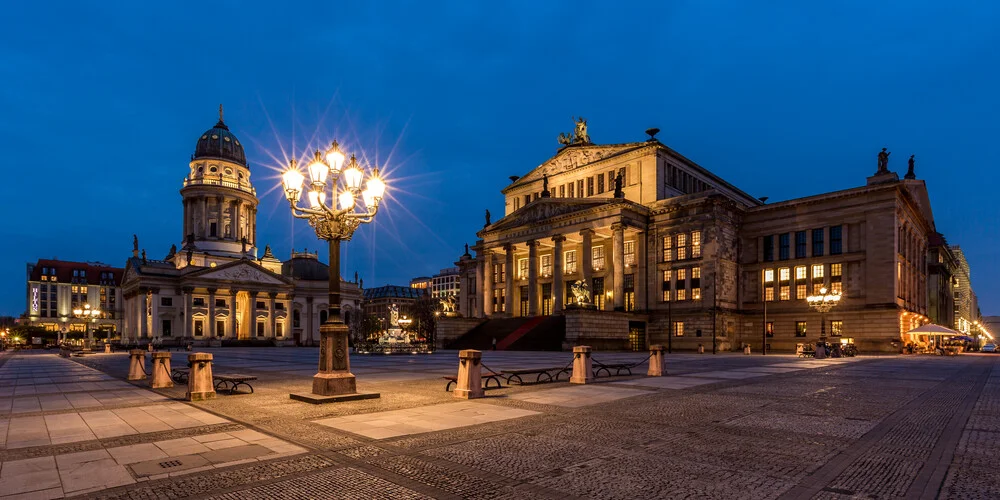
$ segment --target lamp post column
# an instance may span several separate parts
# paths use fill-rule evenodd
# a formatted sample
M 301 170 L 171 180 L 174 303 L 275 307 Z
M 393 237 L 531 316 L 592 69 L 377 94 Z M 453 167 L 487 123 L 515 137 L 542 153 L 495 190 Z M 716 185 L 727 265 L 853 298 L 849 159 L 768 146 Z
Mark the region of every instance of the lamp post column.
M 356 393 L 356 378 L 350 371 L 348 336 L 348 327 L 343 322 L 340 315 L 341 288 L 340 283 L 340 240 L 332 237 L 329 241 L 330 264 L 329 269 L 329 304 L 327 321 L 320 326 L 320 349 L 319 370 L 313 379 L 313 394 L 327 396 L 350 394 Z

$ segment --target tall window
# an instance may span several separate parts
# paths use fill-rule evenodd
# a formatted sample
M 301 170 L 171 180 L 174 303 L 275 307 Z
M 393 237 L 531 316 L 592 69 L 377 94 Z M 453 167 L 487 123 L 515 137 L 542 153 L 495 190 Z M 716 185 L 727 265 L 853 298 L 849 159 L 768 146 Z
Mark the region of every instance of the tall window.
M 577 182 L 577 188 L 578 196 L 580 197 L 584 197 L 584 180 L 580 178 Z
M 261 337 L 265 336 L 265 322 L 261 321 L 256 323 L 256 336 Z
M 496 313 L 500 313 L 505 312 L 505 288 L 499 288 L 494 290 L 493 297 L 493 311 Z
M 587 196 L 593 196 L 594 192 L 594 177 L 592 176 L 587 178 Z
M 681 301 L 687 299 L 686 292 L 686 287 L 687 269 L 679 269 L 676 271 L 676 275 L 675 288 L 676 300 Z
M 559 193 L 558 197 L 563 198 L 567 197 L 566 196 L 566 185 L 560 185 L 559 188 Z
M 677 260 L 683 260 L 688 258 L 687 253 L 687 235 L 683 233 L 677 235 Z
M 520 304 L 520 316 L 524 317 L 529 315 L 529 303 L 530 295 L 528 286 L 520 286 L 519 288 Z
M 596 246 L 592 248 L 592 268 L 598 271 L 604 269 L 605 265 L 604 246 Z
M 597 178 L 597 193 L 600 194 L 604 192 L 605 184 L 604 180 L 605 180 L 603 175 L 598 175 Z
M 663 271 L 662 292 L 662 300 L 666 302 L 671 300 L 671 289 L 672 271 L 670 270 Z
M 624 274 L 624 285 L 623 289 L 624 293 L 624 303 L 625 311 L 630 311 L 634 310 L 635 286 L 635 274 Z
M 627 267 L 631 267 L 635 266 L 636 257 L 635 256 L 635 243 L 632 239 L 624 242 L 624 265 Z
M 780 268 L 778 273 L 779 285 L 779 300 L 790 300 L 790 268 Z
M 505 279 L 505 263 L 493 264 L 493 284 L 503 283 Z
M 571 250 L 564 252 L 564 259 L 565 257 L 564 265 L 565 273 L 568 274 L 575 273 L 577 270 L 577 257 L 576 250 Z
M 673 236 L 665 236 L 663 239 L 663 250 L 664 262 L 669 262 L 673 261 Z
M 171 328 L 172 324 L 171 320 L 167 319 L 163 319 L 161 325 L 161 335 L 167 337 L 171 336 L 172 334 Z
M 842 226 L 839 225 L 835 226 L 830 226 L 830 255 L 837 255 L 842 253 Z
M 275 336 L 280 337 L 282 337 L 284 333 L 283 330 L 283 322 L 279 321 L 275 323 Z
M 831 323 L 831 335 L 835 337 L 840 337 L 843 333 L 843 320 L 832 320 Z
M 766 262 L 770 262 L 774 261 L 774 239 L 773 235 L 763 236 L 763 260 Z
M 787 232 L 779 235 L 779 260 L 788 260 L 790 257 L 790 236 Z
M 812 269 L 813 294 L 819 294 L 822 287 L 823 289 L 824 279 L 824 265 L 820 264 L 813 264 Z
M 795 324 L 795 337 L 805 337 L 807 333 L 807 323 L 804 321 L 797 321 Z
M 701 231 L 693 231 L 691 234 L 691 258 L 701 258 Z
M 204 334 L 204 322 L 201 320 L 195 320 L 194 323 L 194 335 L 197 336 L 203 336 Z
M 216 321 L 215 326 L 216 328 L 215 333 L 217 337 L 221 337 L 224 336 L 225 330 L 225 321 L 218 320 L 220 321 Z M 298 313 L 298 311 L 295 312 Z M 296 326 L 298 326 L 297 323 Z
M 774 321 L 770 321 L 766 323 L 766 327 L 765 334 L 767 338 L 772 338 L 774 335 Z
M 842 286 L 842 263 L 834 263 L 830 265 L 831 270 L 830 275 L 830 292 L 834 294 L 841 294 L 843 289 Z
M 673 332 L 676 337 L 683 337 L 684 335 L 684 323 L 679 321 L 678 322 L 674 322 L 673 327 Z
M 528 258 L 522 258 L 518 260 L 518 279 L 527 279 L 529 272 Z
M 700 267 L 691 268 L 691 300 L 697 300 L 701 299 L 701 293 L 700 280 L 701 276 Z
M 598 310 L 603 310 L 605 305 L 605 300 L 604 277 L 592 277 L 593 288 L 593 302 Z
M 824 240 L 823 229 L 821 228 L 819 229 L 812 229 L 812 239 L 813 247 L 812 256 L 815 257 L 824 256 Z
M 574 183 L 571 182 L 567 184 L 568 190 L 568 196 L 569 198 L 573 198 L 575 194 L 574 193 L 574 187 L 575 187 Z
M 541 256 L 540 271 L 541 276 L 545 277 L 549 277 L 552 273 L 552 254 L 546 254 Z

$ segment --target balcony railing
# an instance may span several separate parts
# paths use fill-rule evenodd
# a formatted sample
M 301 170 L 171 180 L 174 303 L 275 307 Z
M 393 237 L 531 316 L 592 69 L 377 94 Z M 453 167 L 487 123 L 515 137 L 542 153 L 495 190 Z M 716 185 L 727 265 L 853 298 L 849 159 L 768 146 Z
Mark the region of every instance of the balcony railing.
M 186 187 L 190 185 L 215 185 L 240 190 L 255 195 L 256 192 L 252 185 L 248 183 L 225 180 L 221 174 L 219 174 L 218 178 L 211 177 L 207 175 L 195 178 L 185 178 L 183 185 Z

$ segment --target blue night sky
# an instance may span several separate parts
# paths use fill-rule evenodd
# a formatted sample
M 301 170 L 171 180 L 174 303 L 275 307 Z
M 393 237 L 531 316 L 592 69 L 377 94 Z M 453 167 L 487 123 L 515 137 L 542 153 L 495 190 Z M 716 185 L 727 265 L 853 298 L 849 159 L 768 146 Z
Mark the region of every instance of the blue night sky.
M 503 214 L 502 190 L 511 175 L 522 175 L 557 152 L 557 133 L 572 130 L 571 116 L 586 116 L 595 143 L 643 141 L 645 128 L 660 127 L 663 142 L 751 194 L 775 201 L 862 185 L 876 169 L 876 152 L 885 145 L 892 152 L 890 168 L 903 175 L 907 156 L 916 153 L 917 177 L 927 181 L 938 230 L 966 251 L 983 314 L 1000 314 L 1000 265 L 996 260 L 1000 226 L 995 205 L 1000 70 L 995 51 L 1000 45 L 1000 5 L 996 2 L 765 2 L 689 1 L 665 2 L 458 2 L 436 9 L 426 2 L 239 2 L 15 2 L 5 5 L 0 25 L 0 144 L 3 164 L 0 264 L 0 314 L 19 314 L 25 310 L 25 263 L 41 258 L 100 261 L 123 267 L 135 233 L 151 258 L 162 258 L 182 238 L 180 190 L 197 137 L 216 122 L 219 102 L 225 104 L 227 124 L 246 146 L 259 197 L 259 247 L 268 242 L 283 260 L 294 249 L 321 247 L 305 221 L 292 219 L 278 189 L 277 169 L 289 154 L 303 155 L 309 144 L 334 138 L 386 166 L 391 194 L 375 223 L 360 230 L 344 252 L 344 273 L 360 272 L 367 286 L 397 284 L 450 267 L 483 224 L 483 210 Z

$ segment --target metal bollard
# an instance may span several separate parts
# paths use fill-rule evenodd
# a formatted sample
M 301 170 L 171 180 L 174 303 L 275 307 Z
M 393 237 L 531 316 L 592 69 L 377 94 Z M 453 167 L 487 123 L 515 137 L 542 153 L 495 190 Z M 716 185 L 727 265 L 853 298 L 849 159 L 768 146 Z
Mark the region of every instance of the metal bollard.
M 152 355 L 152 367 L 151 388 L 169 388 L 174 386 L 171 374 L 171 360 L 169 352 L 154 352 Z
M 456 388 L 452 391 L 455 398 L 470 399 L 485 397 L 481 382 L 481 351 L 475 350 L 461 350 L 459 354 L 459 366 L 456 384 Z
M 591 354 L 591 346 L 575 346 L 573 349 L 574 357 L 572 374 L 570 378 L 570 383 L 577 384 L 586 384 L 592 382 L 593 378 Z
M 647 376 L 662 376 L 666 374 L 665 364 L 665 360 L 663 355 L 664 347 L 663 345 L 650 345 L 650 350 L 649 367 L 647 372 Z
M 128 381 L 145 380 L 147 377 L 144 369 L 145 363 L 145 352 L 137 349 L 129 351 L 130 357 L 129 373 L 127 379 Z
M 213 355 L 210 353 L 194 353 L 187 356 L 191 367 L 188 380 L 188 390 L 186 394 L 186 399 L 190 401 L 201 401 L 215 398 L 216 394 L 212 372 L 212 363 Z

